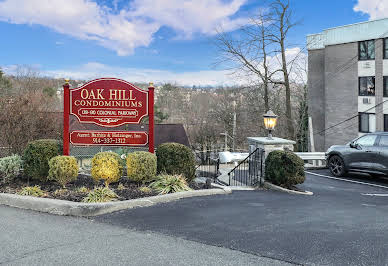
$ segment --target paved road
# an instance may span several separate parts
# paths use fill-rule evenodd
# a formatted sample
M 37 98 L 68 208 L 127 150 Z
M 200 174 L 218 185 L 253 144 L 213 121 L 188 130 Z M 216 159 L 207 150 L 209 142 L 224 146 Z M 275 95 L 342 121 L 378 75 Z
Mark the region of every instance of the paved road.
M 120 212 L 89 219 L 55 216 L 0 206 L 0 264 L 9 265 L 104 265 L 112 264 L 130 265 L 279 265 L 288 263 L 314 265 L 388 265 L 388 196 L 388 189 L 350 183 L 312 175 L 308 175 L 303 188 L 314 192 L 314 196 L 291 195 L 272 191 L 242 191 L 231 194 L 185 199 L 175 202 Z M 373 183 L 385 185 L 387 181 L 374 178 Z M 358 180 L 368 181 L 368 177 L 353 176 Z M 317 172 L 326 176 L 325 170 Z
M 388 194 L 388 189 L 380 188 L 334 180 L 309 174 L 303 188 L 314 192 L 314 196 L 291 195 L 272 191 L 234 192 L 230 195 L 222 195 L 187 199 L 151 207 L 124 211 L 95 218 L 95 222 L 148 232 L 156 232 L 171 236 L 215 246 L 227 248 L 298 264 L 317 265 L 388 265 L 388 197 L 363 195 L 364 194 Z M 320 174 L 328 173 L 320 170 Z
M 124 228 L 94 222 L 88 219 L 71 217 L 63 217 L 0 206 L 0 265 L 148 265 L 232 265 L 287 265 L 283 262 L 224 248 L 211 246 L 200 243 L 148 232 L 138 232 Z

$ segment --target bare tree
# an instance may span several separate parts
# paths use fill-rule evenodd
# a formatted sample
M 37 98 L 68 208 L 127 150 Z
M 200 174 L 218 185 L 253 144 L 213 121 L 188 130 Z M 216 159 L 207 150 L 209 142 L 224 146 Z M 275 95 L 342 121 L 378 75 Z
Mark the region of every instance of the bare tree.
M 56 96 L 52 97 L 46 95 L 41 91 L 25 91 L 25 92 L 5 97 L 0 98 L 0 104 L 2 111 L 0 114 L 0 142 L 5 146 L 10 147 L 13 153 L 21 153 L 26 145 L 29 141 L 41 138 L 60 138 L 61 134 L 61 118 L 60 113 L 53 112 L 53 106 L 57 101 Z
M 251 18 L 250 23 L 240 28 L 238 34 L 242 37 L 238 38 L 235 38 L 234 33 L 230 34 L 220 31 L 217 36 L 215 43 L 221 53 L 221 57 L 218 63 L 232 63 L 231 68 L 235 69 L 235 74 L 241 76 L 245 79 L 249 79 L 255 76 L 259 81 L 258 90 L 263 92 L 264 103 L 266 112 L 269 110 L 269 87 L 272 76 L 280 70 L 273 69 L 270 59 L 274 56 L 274 52 L 271 48 L 272 40 L 268 37 L 272 34 L 269 31 L 268 24 L 271 23 L 271 19 L 268 15 L 261 13 L 256 17 Z
M 269 11 L 266 13 L 261 13 L 257 16 L 252 18 L 248 24 L 244 26 L 236 33 L 226 33 L 220 32 L 216 39 L 216 44 L 221 53 L 221 60 L 217 63 L 232 63 L 230 68 L 234 69 L 237 74 L 244 73 L 246 77 L 256 77 L 258 82 L 262 86 L 257 86 L 258 90 L 263 93 L 265 107 L 265 111 L 269 110 L 271 94 L 270 93 L 273 86 L 279 85 L 285 90 L 285 118 L 288 132 L 287 137 L 295 139 L 295 130 L 292 109 L 290 72 L 292 72 L 293 63 L 297 60 L 297 56 L 288 61 L 286 52 L 288 43 L 287 42 L 290 30 L 298 24 L 293 22 L 289 1 L 287 0 L 273 0 L 269 6 Z M 277 92 L 278 86 L 274 91 Z
M 290 6 L 289 0 L 275 0 L 270 5 L 271 9 L 270 16 L 272 21 L 269 27 L 271 28 L 269 36 L 270 40 L 277 44 L 280 49 L 281 61 L 281 71 L 283 75 L 283 80 L 274 82 L 275 83 L 284 85 L 285 89 L 286 97 L 286 114 L 288 129 L 289 137 L 294 139 L 295 135 L 295 129 L 293 124 L 292 111 L 290 77 L 289 77 L 292 66 L 287 60 L 286 55 L 286 43 L 290 30 L 298 24 L 293 22 L 292 13 Z M 294 57 L 293 61 L 297 59 Z

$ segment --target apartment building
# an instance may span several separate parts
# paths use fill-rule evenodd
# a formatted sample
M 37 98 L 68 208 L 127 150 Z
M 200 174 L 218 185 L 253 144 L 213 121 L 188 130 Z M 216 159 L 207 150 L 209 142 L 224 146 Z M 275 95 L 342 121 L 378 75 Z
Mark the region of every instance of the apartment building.
M 324 151 L 333 144 L 344 144 L 365 133 L 379 131 L 388 131 L 388 18 L 327 29 L 320 33 L 307 36 L 308 60 L 309 115 L 312 119 L 315 151 Z

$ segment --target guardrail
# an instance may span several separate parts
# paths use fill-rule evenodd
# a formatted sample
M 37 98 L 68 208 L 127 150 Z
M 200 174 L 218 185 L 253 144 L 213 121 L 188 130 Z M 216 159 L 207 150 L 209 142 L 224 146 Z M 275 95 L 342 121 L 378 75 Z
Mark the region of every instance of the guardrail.
M 323 152 L 296 152 L 295 154 L 299 156 L 302 160 L 307 161 L 307 162 L 305 165 L 305 167 L 314 168 L 319 168 L 326 167 L 326 162 L 325 153 Z

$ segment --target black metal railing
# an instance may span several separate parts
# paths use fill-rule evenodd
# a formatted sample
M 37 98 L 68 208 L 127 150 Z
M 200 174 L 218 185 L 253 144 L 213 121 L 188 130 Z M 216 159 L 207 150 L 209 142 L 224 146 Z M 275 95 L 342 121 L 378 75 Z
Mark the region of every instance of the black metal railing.
M 250 153 L 248 157 L 242 161 L 228 173 L 229 182 L 228 186 L 254 186 L 262 183 L 262 179 L 264 175 L 264 151 L 262 148 L 258 148 Z
M 219 158 L 218 151 L 206 151 L 202 152 L 196 152 L 196 159 L 197 163 L 196 168 L 196 177 L 202 177 L 215 179 L 218 177 L 219 173 L 219 165 L 220 163 Z

